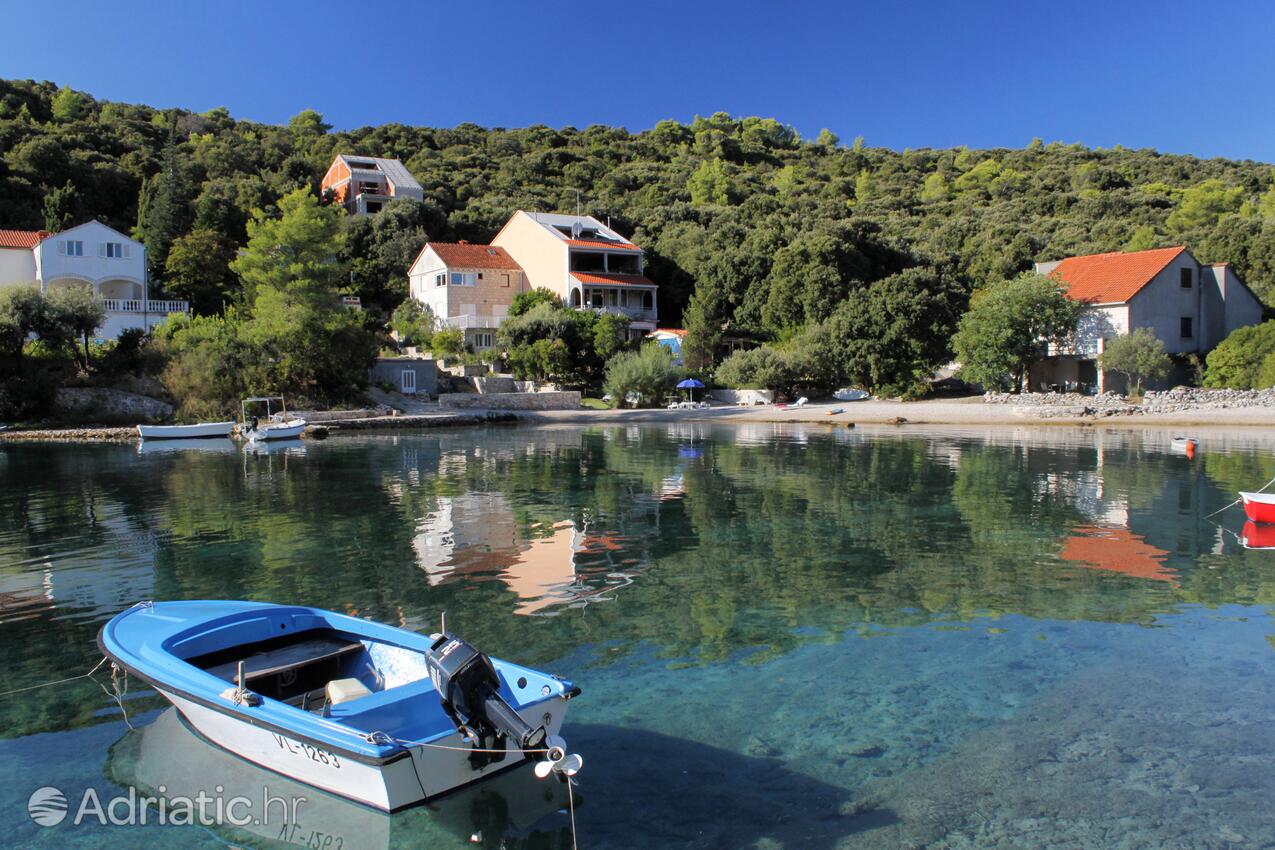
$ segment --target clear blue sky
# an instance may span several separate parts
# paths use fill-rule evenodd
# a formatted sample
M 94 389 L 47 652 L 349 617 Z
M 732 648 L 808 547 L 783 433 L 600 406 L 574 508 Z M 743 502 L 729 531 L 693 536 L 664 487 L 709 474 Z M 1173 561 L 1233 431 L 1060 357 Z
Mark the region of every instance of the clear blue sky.
M 467 121 L 486 126 L 615 124 L 640 131 L 667 117 L 684 121 L 716 111 L 775 117 L 810 137 L 826 126 L 847 142 L 857 136 L 890 148 L 1022 146 L 1032 138 L 1275 161 L 1275 5 L 1268 0 L 1203 3 L 1104 0 L 965 2 L 735 0 L 731 2 L 579 1 L 342 3 L 258 0 L 66 1 L 57 4 L 7 3 L 0 77 L 56 81 L 105 99 L 193 109 L 227 106 L 235 116 L 278 123 L 306 107 L 319 110 L 339 129 L 390 122 L 444 127 Z

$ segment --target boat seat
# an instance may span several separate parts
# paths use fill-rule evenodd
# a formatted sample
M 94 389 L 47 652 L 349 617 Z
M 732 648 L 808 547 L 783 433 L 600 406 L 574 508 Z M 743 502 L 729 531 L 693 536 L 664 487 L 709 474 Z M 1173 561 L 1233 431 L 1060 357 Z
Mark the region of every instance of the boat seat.
M 371 695 L 372 691 L 358 679 L 352 678 L 343 678 L 328 682 L 325 692 L 328 703 L 332 705 L 336 705 Z

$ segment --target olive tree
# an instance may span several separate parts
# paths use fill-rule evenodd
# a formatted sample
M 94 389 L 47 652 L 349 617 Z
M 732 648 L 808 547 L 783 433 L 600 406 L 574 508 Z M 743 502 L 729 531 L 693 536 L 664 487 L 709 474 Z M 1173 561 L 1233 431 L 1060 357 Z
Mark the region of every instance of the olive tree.
M 1136 329 L 1132 333 L 1118 336 L 1110 341 L 1098 359 L 1103 370 L 1115 372 L 1125 375 L 1128 382 L 1130 395 L 1140 395 L 1144 381 L 1161 379 L 1169 374 L 1172 363 L 1162 343 L 1151 329 L 1146 327 Z

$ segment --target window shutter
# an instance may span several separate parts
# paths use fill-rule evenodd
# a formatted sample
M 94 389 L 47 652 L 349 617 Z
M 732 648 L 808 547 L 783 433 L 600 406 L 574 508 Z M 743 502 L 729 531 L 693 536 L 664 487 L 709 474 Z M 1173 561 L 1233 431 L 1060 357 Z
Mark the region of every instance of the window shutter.
M 131 248 L 126 242 L 123 246 L 123 258 L 130 258 L 131 254 Z
M 99 243 L 98 247 L 99 249 L 99 257 L 106 257 L 106 243 Z
M 67 244 L 66 240 L 59 240 L 58 245 L 58 254 L 65 256 L 67 253 Z

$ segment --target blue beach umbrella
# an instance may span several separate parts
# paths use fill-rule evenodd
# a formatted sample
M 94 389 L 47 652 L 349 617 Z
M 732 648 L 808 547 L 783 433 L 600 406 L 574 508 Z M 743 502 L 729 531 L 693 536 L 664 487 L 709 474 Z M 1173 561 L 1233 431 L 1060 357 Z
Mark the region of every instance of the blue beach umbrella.
M 675 387 L 682 389 L 690 389 L 691 402 L 693 399 L 693 390 L 697 388 L 703 388 L 704 384 L 697 379 L 689 378 L 678 383 Z

